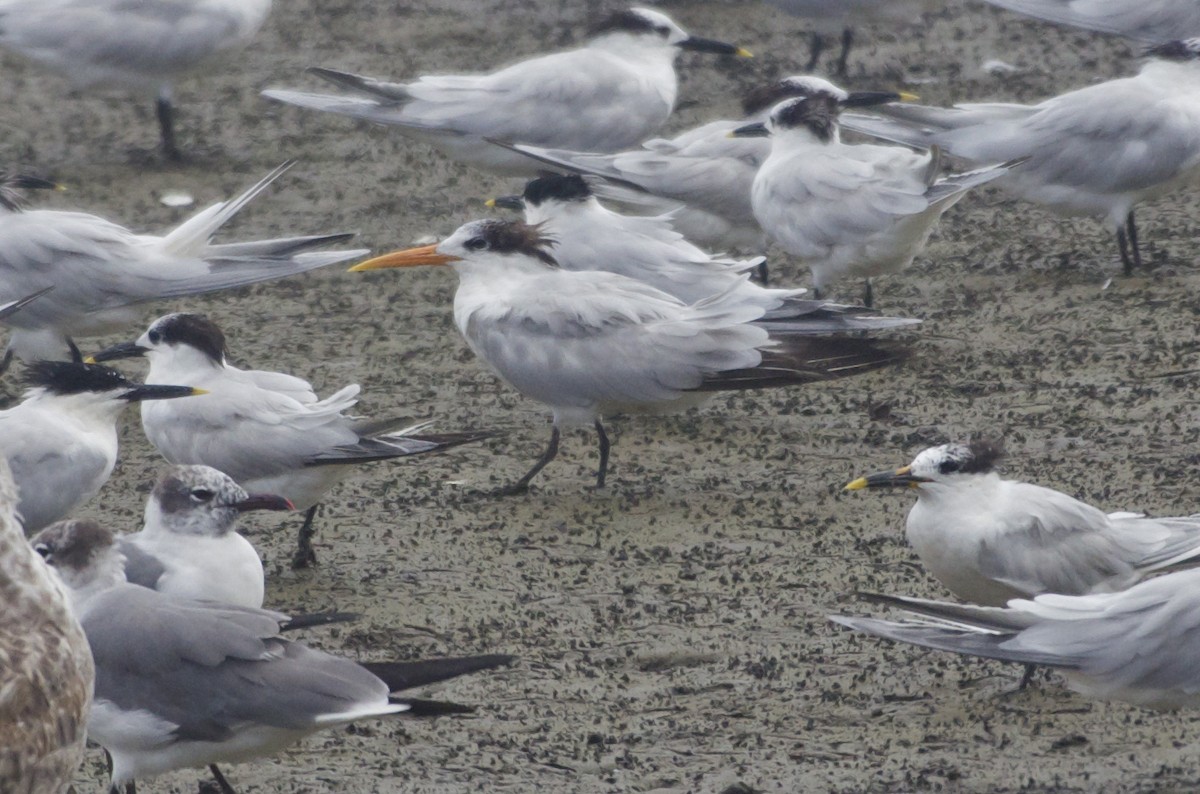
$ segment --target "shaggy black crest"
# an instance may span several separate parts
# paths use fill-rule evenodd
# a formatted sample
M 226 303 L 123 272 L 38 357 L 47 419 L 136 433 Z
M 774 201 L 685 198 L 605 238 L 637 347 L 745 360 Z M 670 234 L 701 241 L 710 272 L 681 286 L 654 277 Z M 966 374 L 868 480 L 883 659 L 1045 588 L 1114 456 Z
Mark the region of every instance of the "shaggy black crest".
M 750 115 L 771 107 L 786 99 L 819 95 L 811 92 L 804 86 L 788 79 L 783 79 L 767 85 L 757 87 L 744 95 L 742 101 L 743 110 L 746 115 Z
M 67 520 L 51 525 L 33 539 L 35 551 L 54 566 L 75 569 L 82 569 L 88 566 L 97 552 L 110 547 L 114 544 L 114 537 L 111 531 L 90 520 Z
M 523 253 L 537 258 L 544 263 L 552 267 L 558 267 L 558 263 L 546 249 L 556 244 L 554 239 L 541 234 L 541 224 L 529 225 L 519 221 L 504 221 L 497 220 L 481 222 L 479 234 L 466 242 L 466 248 L 480 250 L 484 249 L 501 253 Z
M 223 363 L 228 352 L 224 335 L 220 328 L 204 315 L 187 313 L 177 313 L 164 318 L 153 325 L 147 334 L 151 343 L 186 344 L 202 352 L 215 363 Z
M 38 361 L 29 365 L 25 375 L 27 384 L 31 387 L 41 387 L 54 394 L 65 395 L 93 392 L 104 392 L 124 388 L 132 388 L 136 386 L 118 371 L 102 365 L 55 361 Z
M 1200 38 L 1190 38 L 1192 39 L 1171 41 L 1146 49 L 1144 55 L 1175 60 L 1191 60 L 1200 59 Z
M 592 28 L 589 32 L 589 36 L 597 36 L 614 32 L 641 33 L 650 33 L 657 34 L 665 38 L 671 33 L 669 28 L 652 20 L 632 9 L 627 9 L 613 14 Z
M 21 190 L 36 189 L 58 189 L 56 183 L 26 174 L 16 174 L 0 171 L 0 207 L 14 212 L 23 209 L 25 202 Z
M 807 127 L 821 142 L 829 142 L 833 137 L 836 129 L 839 106 L 836 99 L 822 95 L 818 95 L 794 101 L 780 108 L 775 117 L 775 122 L 786 128 Z
M 968 474 L 977 473 L 987 473 L 993 471 L 997 463 L 1005 454 L 1002 441 L 989 439 L 975 439 L 960 448 L 965 454 L 956 455 L 940 464 L 939 470 L 941 474 L 960 473 Z
M 564 175 L 548 173 L 527 182 L 523 194 L 524 200 L 534 206 L 538 206 L 545 201 L 551 199 L 563 201 L 583 201 L 591 196 L 592 192 L 589 186 L 582 176 L 576 175 Z

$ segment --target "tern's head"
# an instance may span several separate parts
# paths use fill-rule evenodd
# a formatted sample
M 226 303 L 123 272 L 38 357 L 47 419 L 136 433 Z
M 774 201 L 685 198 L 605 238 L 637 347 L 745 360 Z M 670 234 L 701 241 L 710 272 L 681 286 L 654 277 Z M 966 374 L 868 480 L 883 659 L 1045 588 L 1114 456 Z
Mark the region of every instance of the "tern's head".
M 62 190 L 61 186 L 53 182 L 27 174 L 16 173 L 15 175 L 0 170 L 0 207 L 13 212 L 22 210 L 25 204 L 23 190 Z
M 1163 43 L 1147 49 L 1144 54 L 1148 56 L 1165 60 L 1184 61 L 1193 61 L 1200 60 L 1200 38 L 1191 38 L 1184 40 L 1176 40 Z
M 661 49 L 673 54 L 680 49 L 723 55 L 735 55 L 748 58 L 751 54 L 738 46 L 718 41 L 691 36 L 665 14 L 651 9 L 633 7 L 610 15 L 589 31 L 593 45 L 620 50 L 637 49 Z
M 771 137 L 787 139 L 797 135 L 807 139 L 814 139 L 822 143 L 827 143 L 836 139 L 838 129 L 837 118 L 841 105 L 837 99 L 821 94 L 799 99 L 789 99 L 773 107 L 767 121 L 743 126 L 729 134 L 733 137 Z
M 967 482 L 976 477 L 994 473 L 997 462 L 1004 456 L 1004 449 L 999 441 L 978 439 L 967 443 L 952 443 L 925 449 L 908 465 L 896 470 L 877 473 L 853 481 L 845 486 L 845 490 L 859 490 L 867 488 L 885 488 L 904 487 L 921 489 Z
M 182 397 L 206 393 L 202 390 L 187 386 L 139 384 L 128 379 L 118 371 L 101 365 L 70 362 L 38 361 L 30 365 L 25 374 L 29 388 L 25 398 L 43 400 L 50 399 L 85 410 L 91 409 L 98 413 L 116 415 L 131 402 Z
M 825 97 L 837 103 L 840 108 L 865 107 L 914 99 L 915 95 L 899 92 L 873 91 L 847 92 L 829 81 L 815 76 L 802 75 L 788 77 L 757 87 L 743 96 L 743 110 L 746 115 L 754 115 L 789 99 L 813 97 Z
M 89 362 L 102 362 L 126 358 L 147 356 L 152 364 L 166 356 L 180 361 L 187 367 L 220 367 L 224 365 L 227 352 L 225 336 L 219 327 L 204 315 L 188 313 L 176 313 L 160 317 L 151 324 L 145 333 L 134 342 L 119 343 L 88 358 Z
M 145 531 L 218 537 L 234 530 L 239 514 L 255 510 L 291 510 L 295 507 L 285 498 L 272 495 L 250 495 L 230 477 L 211 467 L 200 465 L 171 466 L 158 480 L 147 502 L 145 513 Z
M 113 533 L 95 522 L 84 520 L 66 520 L 49 525 L 29 540 L 35 551 L 57 572 L 77 603 L 81 594 L 102 590 L 124 581 L 124 557 L 117 550 Z
M 546 173 L 527 182 L 522 195 L 498 197 L 489 202 L 490 206 L 501 207 L 506 209 L 523 210 L 527 224 L 538 224 L 563 211 L 575 207 L 595 204 L 592 190 L 585 178 L 578 175 L 566 175 Z
M 351 272 L 427 265 L 434 266 L 452 265 L 461 272 L 465 266 L 477 266 L 481 268 L 529 265 L 557 268 L 558 264 L 549 251 L 556 241 L 541 233 L 540 226 L 517 221 L 489 220 L 475 221 L 465 224 L 440 243 L 386 254 L 363 262 L 350 268 Z

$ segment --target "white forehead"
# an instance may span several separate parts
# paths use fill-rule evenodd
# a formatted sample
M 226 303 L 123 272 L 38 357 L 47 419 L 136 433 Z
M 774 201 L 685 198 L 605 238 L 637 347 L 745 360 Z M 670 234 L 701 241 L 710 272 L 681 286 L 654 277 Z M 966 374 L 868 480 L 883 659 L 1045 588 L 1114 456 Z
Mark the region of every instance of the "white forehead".
M 655 10 L 642 7 L 634 7 L 629 10 L 646 19 L 656 26 L 666 26 L 674 32 L 682 35 L 685 33 L 682 28 L 669 17 L 661 12 Z
M 946 444 L 924 449 L 913 460 L 911 465 L 914 471 L 918 470 L 925 471 L 937 471 L 943 463 L 949 460 L 962 460 L 970 457 L 970 450 L 963 444 Z
M 800 92 L 810 96 L 824 93 L 840 100 L 848 99 L 849 93 L 829 81 L 819 77 L 808 75 L 798 75 L 785 78 L 783 82 Z

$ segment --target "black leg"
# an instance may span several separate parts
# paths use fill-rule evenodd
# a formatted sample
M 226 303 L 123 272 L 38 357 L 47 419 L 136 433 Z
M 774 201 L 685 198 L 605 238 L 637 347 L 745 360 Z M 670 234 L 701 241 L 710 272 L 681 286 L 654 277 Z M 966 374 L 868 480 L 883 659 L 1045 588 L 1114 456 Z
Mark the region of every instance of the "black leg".
M 292 560 L 292 569 L 298 569 L 307 568 L 316 563 L 316 556 L 311 544 L 315 531 L 313 527 L 318 505 L 314 505 L 306 511 L 304 522 L 298 533 L 298 546 Z
M 765 260 L 759 265 L 757 270 L 760 281 L 765 287 L 769 282 L 769 269 L 767 261 Z
M 868 308 L 873 308 L 873 285 L 871 280 L 869 277 L 865 282 L 865 286 L 863 295 L 864 305 Z
M 553 428 L 549 446 L 533 466 L 522 478 L 512 485 L 501 489 L 498 493 L 503 496 L 520 494 L 528 490 L 529 484 L 538 473 L 557 456 L 560 438 L 560 432 L 556 424 Z
M 221 790 L 222 794 L 237 794 L 215 764 L 210 764 L 209 769 Z
M 820 33 L 814 32 L 810 36 L 810 59 L 806 67 L 806 72 L 812 72 L 816 70 L 820 56 L 825 49 L 826 43 L 825 39 Z
M 1124 227 L 1120 227 L 1117 231 L 1118 242 L 1122 261 L 1124 268 L 1124 275 L 1128 277 L 1132 275 L 1133 271 L 1133 263 L 1129 255 L 1127 235 Z
M 11 349 L 6 351 L 0 364 L 0 375 L 4 374 L 10 366 L 14 357 L 14 355 Z
M 594 424 L 599 440 L 600 459 L 596 487 L 602 489 L 605 485 L 609 457 L 610 447 L 610 442 L 600 419 L 597 419 Z
M 84 358 L 77 344 L 69 336 L 66 340 L 71 357 L 71 361 L 74 363 L 82 363 Z
M 180 151 L 177 146 L 174 131 L 174 115 L 173 106 L 169 94 L 164 92 L 160 94 L 156 101 L 156 113 L 160 128 L 161 144 L 164 155 L 170 160 L 178 162 L 183 159 Z
M 840 77 L 845 77 L 847 73 L 847 66 L 849 54 L 853 43 L 853 30 L 850 28 L 844 28 L 842 35 L 842 47 L 837 66 L 837 75 Z
M 1017 691 L 1024 691 L 1031 682 L 1037 667 L 1032 664 L 1026 664 L 1023 676 L 1019 685 Z
M 1135 221 L 1134 212 L 1131 210 L 1127 217 L 1127 234 L 1134 264 L 1138 269 L 1143 268 L 1143 262 L 1140 251 L 1140 246 L 1137 227 Z

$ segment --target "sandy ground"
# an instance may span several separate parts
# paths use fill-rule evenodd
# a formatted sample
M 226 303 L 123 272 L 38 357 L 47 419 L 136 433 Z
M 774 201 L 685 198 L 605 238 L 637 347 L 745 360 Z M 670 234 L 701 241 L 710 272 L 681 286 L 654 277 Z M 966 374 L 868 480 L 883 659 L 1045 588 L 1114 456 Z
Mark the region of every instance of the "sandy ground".
M 910 272 L 878 281 L 878 302 L 887 310 L 926 318 L 916 359 L 901 369 L 825 386 L 725 398 L 689 415 L 617 421 L 610 488 L 589 489 L 596 458 L 592 437 L 574 433 L 529 496 L 498 500 L 482 494 L 522 473 L 547 440 L 547 415 L 483 371 L 452 327 L 451 272 L 319 273 L 209 299 L 147 308 L 145 319 L 182 308 L 208 312 L 226 329 L 238 364 L 282 369 L 310 378 L 324 394 L 352 380 L 364 384 L 363 413 L 435 416 L 443 429 L 491 428 L 503 437 L 450 454 L 367 468 L 333 492 L 321 518 L 318 569 L 296 573 L 287 567 L 298 518 L 257 518 L 249 528 L 268 565 L 268 604 L 283 609 L 348 609 L 366 613 L 362 623 L 313 635 L 312 641 L 365 659 L 508 651 L 523 659 L 513 670 L 454 682 L 435 694 L 481 707 L 474 718 L 368 723 L 316 736 L 277 758 L 226 770 L 242 792 L 689 791 L 1158 791 L 1196 788 L 1196 718 L 1086 702 L 1052 680 L 1013 696 L 1019 669 L 894 646 L 830 626 L 826 613 L 851 609 L 855 589 L 945 597 L 905 545 L 901 531 L 910 496 L 838 493 L 854 475 L 906 462 L 923 446 L 981 431 L 1008 437 L 1011 475 L 1063 489 L 1104 507 L 1174 514 L 1198 511 L 1196 388 L 1196 196 L 1179 195 L 1146 208 L 1139 217 L 1153 270 L 1121 279 L 1112 240 L 1091 220 L 1065 221 L 987 193 L 963 201 Z M 279 4 L 254 48 L 211 77 L 179 85 L 182 143 L 196 155 L 181 168 L 157 161 L 151 103 L 117 95 L 71 95 L 66 81 L 6 58 L 0 161 L 30 165 L 69 184 L 53 204 L 86 209 L 146 231 L 166 230 L 188 213 L 159 203 L 164 190 L 187 190 L 202 204 L 231 195 L 289 156 L 301 163 L 231 228 L 227 239 L 352 229 L 377 252 L 446 233 L 485 212 L 481 199 L 516 186 L 466 169 L 391 132 L 269 104 L 256 97 L 263 86 L 317 86 L 301 70 L 317 64 L 387 76 L 482 69 L 577 39 L 589 5 L 575 0 L 290 1 Z M 954 6 L 910 30 L 865 30 L 847 84 L 859 88 L 909 88 L 934 104 L 971 99 L 1032 100 L 1136 69 L 1126 44 L 1029 23 L 973 6 Z M 738 89 L 801 69 L 807 56 L 803 24 L 754 3 L 674 2 L 667 9 L 694 32 L 738 41 L 759 54 L 753 61 L 681 57 L 681 104 L 672 129 L 735 112 Z M 161 464 L 130 415 L 118 473 L 85 512 L 124 530 L 136 529 L 148 483 Z M 202 773 L 187 771 L 143 786 L 144 791 L 194 792 Z M 99 753 L 79 775 L 82 792 L 101 788 Z M 992 77 L 979 66 L 997 57 L 1020 71 Z M 802 283 L 804 274 L 780 263 L 782 280 Z

